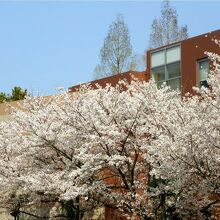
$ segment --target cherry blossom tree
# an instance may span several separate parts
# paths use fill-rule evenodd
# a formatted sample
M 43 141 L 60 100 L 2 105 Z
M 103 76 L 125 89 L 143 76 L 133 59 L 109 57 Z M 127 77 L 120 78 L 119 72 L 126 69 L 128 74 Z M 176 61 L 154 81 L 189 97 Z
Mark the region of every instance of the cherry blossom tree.
M 164 219 L 171 218 L 180 219 L 186 216 L 208 216 L 213 208 L 219 201 L 219 151 L 220 137 L 219 132 L 220 116 L 219 111 L 220 91 L 219 56 L 215 54 L 208 54 L 213 61 L 215 68 L 209 80 L 210 88 L 196 89 L 198 95 L 181 98 L 180 93 L 164 85 L 159 90 L 152 81 L 143 83 L 134 80 L 131 84 L 121 81 L 115 88 L 108 85 L 104 88 L 98 87 L 94 90 L 88 85 L 81 87 L 78 92 L 72 94 L 63 92 L 59 95 L 48 98 L 42 97 L 28 97 L 20 107 L 12 110 L 12 121 L 0 123 L 0 188 L 12 193 L 12 188 L 17 187 L 20 200 L 18 209 L 22 211 L 22 205 L 40 202 L 46 197 L 50 202 L 58 203 L 65 209 L 63 213 L 54 213 L 55 208 L 50 212 L 54 220 L 61 215 L 68 219 L 82 219 L 84 213 L 99 206 L 104 206 L 118 210 L 129 219 Z M 14 197 L 9 197 L 6 193 L 1 203 L 6 206 L 8 199 L 15 201 Z
M 195 88 L 198 94 L 192 97 L 186 97 L 180 102 L 175 102 L 170 113 L 166 112 L 167 116 L 164 115 L 164 119 L 160 125 L 163 127 L 163 135 L 156 142 L 155 146 L 151 148 L 152 156 L 161 163 L 153 163 L 156 165 L 152 171 L 158 178 L 167 179 L 173 179 L 174 187 L 172 191 L 179 191 L 176 207 L 181 215 L 202 216 L 208 219 L 212 215 L 215 205 L 220 203 L 220 196 L 219 192 L 220 186 L 219 158 L 220 154 L 220 96 L 220 56 L 212 53 L 207 53 L 212 63 L 212 69 L 208 83 L 210 88 Z M 219 45 L 219 40 L 215 42 Z
M 2 124 L 4 132 L 1 137 L 4 140 L 1 145 L 14 155 L 8 162 L 15 170 L 17 177 L 12 177 L 26 193 L 31 193 L 51 195 L 59 200 L 61 204 L 71 206 L 76 219 L 80 219 L 83 213 L 88 207 L 92 208 L 99 205 L 105 205 L 119 209 L 131 216 L 140 215 L 144 217 L 152 215 L 152 205 L 150 201 L 150 197 L 147 192 L 151 165 L 148 159 L 148 146 L 157 136 L 157 124 L 159 119 L 158 109 L 168 108 L 168 104 L 178 97 L 176 92 L 168 92 L 168 88 L 158 90 L 153 82 L 145 83 L 135 82 L 130 85 L 122 82 L 114 88 L 110 86 L 93 90 L 89 87 L 82 88 L 77 94 L 69 94 L 65 93 L 47 100 L 42 97 L 27 98 L 20 109 L 14 109 L 12 115 L 13 121 Z

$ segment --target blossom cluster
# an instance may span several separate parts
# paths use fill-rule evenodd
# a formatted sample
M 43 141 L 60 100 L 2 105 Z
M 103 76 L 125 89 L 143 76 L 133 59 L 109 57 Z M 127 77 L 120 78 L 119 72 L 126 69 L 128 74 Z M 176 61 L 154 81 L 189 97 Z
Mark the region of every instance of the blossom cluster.
M 219 56 L 215 54 L 209 54 L 212 60 L 216 60 L 215 67 L 209 80 L 210 88 L 197 89 L 197 95 L 181 97 L 180 92 L 172 90 L 164 84 L 159 90 L 153 81 L 143 82 L 134 81 L 129 84 L 123 80 L 114 87 L 108 85 L 104 88 L 93 89 L 88 85 L 81 87 L 77 93 L 63 93 L 49 98 L 41 97 L 30 97 L 26 99 L 20 108 L 12 109 L 12 120 L 0 123 L 0 181 L 1 203 L 7 207 L 9 199 L 8 193 L 17 189 L 19 193 L 27 196 L 26 203 L 35 203 L 43 195 L 54 201 L 64 204 L 71 201 L 72 208 L 81 216 L 84 212 L 97 206 L 106 206 L 118 209 L 129 218 L 153 218 L 163 216 L 173 216 L 178 217 L 186 215 L 202 215 L 219 201 L 220 191 L 220 72 L 218 64 Z

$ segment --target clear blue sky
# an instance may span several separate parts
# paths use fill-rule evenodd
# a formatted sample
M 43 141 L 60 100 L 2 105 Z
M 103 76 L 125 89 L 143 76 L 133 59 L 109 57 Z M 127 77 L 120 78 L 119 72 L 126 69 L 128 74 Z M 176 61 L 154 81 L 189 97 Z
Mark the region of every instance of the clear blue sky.
M 39 92 L 45 94 L 51 94 L 55 92 L 54 88 L 60 86 L 67 88 L 75 84 L 89 81 L 93 79 L 93 72 L 94 68 L 99 61 L 99 51 L 102 45 L 110 24 L 115 18 L 118 13 L 122 13 L 130 31 L 131 41 L 135 53 L 143 54 L 148 45 L 151 24 L 153 19 L 160 14 L 161 1 L 138 1 L 134 2 L 124 1 L 111 1 L 107 2 L 97 1 L 78 2 L 70 1 L 50 2 L 52 1 L 30 2 L 0 2 L 0 91 L 10 92 L 11 88 L 17 85 L 27 89 L 33 93 Z M 172 5 L 176 8 L 179 16 L 179 23 L 188 25 L 190 36 L 194 36 L 220 28 L 220 2 L 216 1 L 172 1 Z

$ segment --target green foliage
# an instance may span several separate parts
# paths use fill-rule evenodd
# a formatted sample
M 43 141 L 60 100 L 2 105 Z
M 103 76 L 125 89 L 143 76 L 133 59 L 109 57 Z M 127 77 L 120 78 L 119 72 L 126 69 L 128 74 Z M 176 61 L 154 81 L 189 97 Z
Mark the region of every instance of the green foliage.
M 9 94 L 4 93 L 6 92 L 0 92 L 0 103 L 9 102 L 7 101 L 12 101 L 23 100 L 28 94 L 27 89 L 22 89 L 21 87 L 17 86 L 15 86 L 12 90 L 11 95 Z
M 1 103 L 5 102 L 9 100 L 9 95 L 3 92 L 0 92 L 0 103 Z
M 12 90 L 11 100 L 14 101 L 18 100 L 22 100 L 28 95 L 27 93 L 27 89 L 22 89 L 21 87 L 15 86 Z

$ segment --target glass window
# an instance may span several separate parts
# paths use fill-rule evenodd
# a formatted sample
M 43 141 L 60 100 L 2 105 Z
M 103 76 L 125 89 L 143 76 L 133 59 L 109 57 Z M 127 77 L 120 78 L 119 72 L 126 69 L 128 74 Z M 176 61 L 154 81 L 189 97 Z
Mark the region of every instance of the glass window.
M 152 72 L 153 77 L 156 82 L 160 81 L 164 81 L 165 79 L 165 65 L 158 67 L 156 67 L 151 70 Z
M 164 82 L 165 84 L 165 81 L 159 81 L 161 82 L 157 82 L 157 87 L 160 88 L 161 87 Z
M 177 62 L 175 61 L 180 61 L 180 46 L 175 46 L 177 47 L 172 47 L 167 49 L 166 58 L 166 62 L 168 63 Z
M 167 64 L 168 79 L 174 78 L 176 77 L 180 77 L 180 63 L 178 60 L 178 62 Z
M 207 81 L 209 72 L 209 63 L 208 59 L 204 59 L 206 60 L 202 60 L 198 62 L 199 68 L 199 78 L 200 86 L 203 86 L 208 87 Z
M 165 63 L 165 50 L 163 50 L 158 52 L 152 53 L 151 58 L 151 66 L 152 68 L 158 66 L 164 65 Z
M 167 48 L 160 50 L 162 51 L 155 52 L 151 54 L 151 73 L 153 78 L 159 87 L 160 87 L 163 82 L 166 82 L 168 86 L 169 85 L 171 89 L 180 89 L 181 87 L 181 81 L 180 60 L 181 56 L 180 51 L 180 45 L 169 48 Z
M 180 91 L 181 85 L 181 79 L 180 78 L 176 78 L 176 79 L 169 80 L 167 81 L 167 85 L 171 87 L 170 88 L 174 90 L 179 89 Z

